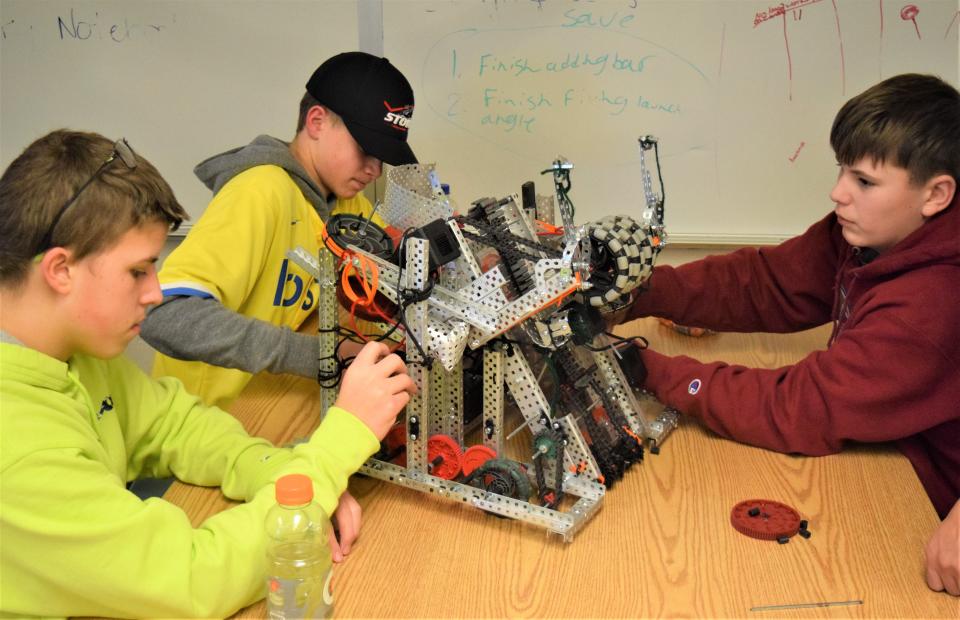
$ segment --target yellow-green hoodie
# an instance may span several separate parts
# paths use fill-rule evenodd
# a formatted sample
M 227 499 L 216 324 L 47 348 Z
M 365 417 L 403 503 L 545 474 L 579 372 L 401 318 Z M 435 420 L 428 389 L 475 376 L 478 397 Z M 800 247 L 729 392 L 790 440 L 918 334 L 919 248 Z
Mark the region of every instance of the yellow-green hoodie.
M 3 615 L 21 616 L 224 617 L 264 596 L 265 563 L 264 515 L 273 503 L 273 481 L 285 473 L 302 472 L 313 477 L 317 502 L 331 515 L 349 477 L 379 447 L 375 437 L 355 416 L 333 407 L 309 441 L 292 450 L 275 448 L 265 440 L 248 436 L 238 421 L 220 409 L 205 407 L 175 379 L 151 380 L 125 358 L 106 361 L 76 354 L 67 364 L 18 344 L 0 343 L 0 609 Z M 140 477 L 172 476 L 196 485 L 219 486 L 227 497 L 245 502 L 211 517 L 194 529 L 183 510 L 157 497 L 143 501 L 126 489 L 126 483 Z

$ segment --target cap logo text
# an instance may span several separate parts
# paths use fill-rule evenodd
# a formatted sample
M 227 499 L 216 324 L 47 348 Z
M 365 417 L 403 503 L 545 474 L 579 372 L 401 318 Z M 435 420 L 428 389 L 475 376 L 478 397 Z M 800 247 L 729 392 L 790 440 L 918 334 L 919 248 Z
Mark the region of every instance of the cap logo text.
M 396 129 L 402 131 L 407 131 L 409 127 L 414 106 L 412 104 L 396 107 L 391 106 L 387 101 L 383 101 L 384 105 L 387 111 L 383 120 L 391 125 Z

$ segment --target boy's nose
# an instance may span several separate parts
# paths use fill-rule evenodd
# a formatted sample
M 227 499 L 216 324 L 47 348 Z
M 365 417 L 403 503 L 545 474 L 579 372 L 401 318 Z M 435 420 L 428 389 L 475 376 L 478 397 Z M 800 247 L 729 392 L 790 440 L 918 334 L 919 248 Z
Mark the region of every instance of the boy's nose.
M 380 177 L 382 173 L 382 162 L 378 158 L 367 155 L 364 164 L 365 171 L 376 179 Z
M 164 297 L 158 279 L 154 272 L 153 276 L 147 279 L 148 281 L 141 297 L 141 303 L 144 305 L 155 305 L 160 303 Z
M 847 200 L 849 193 L 844 190 L 842 186 L 842 179 L 838 179 L 829 195 L 830 199 L 836 204 L 844 204 Z

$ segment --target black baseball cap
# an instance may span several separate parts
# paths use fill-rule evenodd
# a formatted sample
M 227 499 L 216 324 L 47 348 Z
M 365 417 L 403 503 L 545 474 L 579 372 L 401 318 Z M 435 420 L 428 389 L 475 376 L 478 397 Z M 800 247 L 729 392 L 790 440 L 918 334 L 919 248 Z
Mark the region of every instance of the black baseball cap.
M 412 88 L 403 74 L 386 59 L 363 52 L 347 52 L 333 56 L 318 67 L 307 82 L 306 89 L 309 94 L 342 118 L 351 135 L 365 152 L 391 165 L 399 165 L 417 163 L 417 159 L 407 142 L 408 131 L 414 108 L 414 98 Z

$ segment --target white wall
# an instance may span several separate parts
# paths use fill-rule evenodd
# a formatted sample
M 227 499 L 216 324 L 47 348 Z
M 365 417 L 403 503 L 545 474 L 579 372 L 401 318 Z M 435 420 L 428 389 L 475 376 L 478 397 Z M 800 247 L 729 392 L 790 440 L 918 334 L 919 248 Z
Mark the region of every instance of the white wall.
M 539 174 L 560 154 L 574 162 L 571 196 L 581 222 L 611 213 L 635 213 L 643 203 L 637 137 L 649 133 L 659 138 L 666 195 L 666 225 L 673 241 L 752 243 L 775 242 L 799 233 L 833 208 L 827 196 L 836 173 L 828 138 L 833 117 L 844 101 L 884 78 L 903 72 L 935 73 L 955 85 L 959 84 L 958 0 L 912 0 L 918 11 L 912 20 L 900 17 L 907 3 L 873 0 L 794 0 L 783 3 L 755 0 L 499 0 L 489 1 L 413 0 L 384 3 L 384 53 L 408 72 L 418 100 L 410 135 L 420 158 L 438 162 L 438 173 L 461 206 L 482 196 L 504 196 L 518 191 L 523 181 L 535 180 L 539 193 L 553 193 L 549 178 Z

